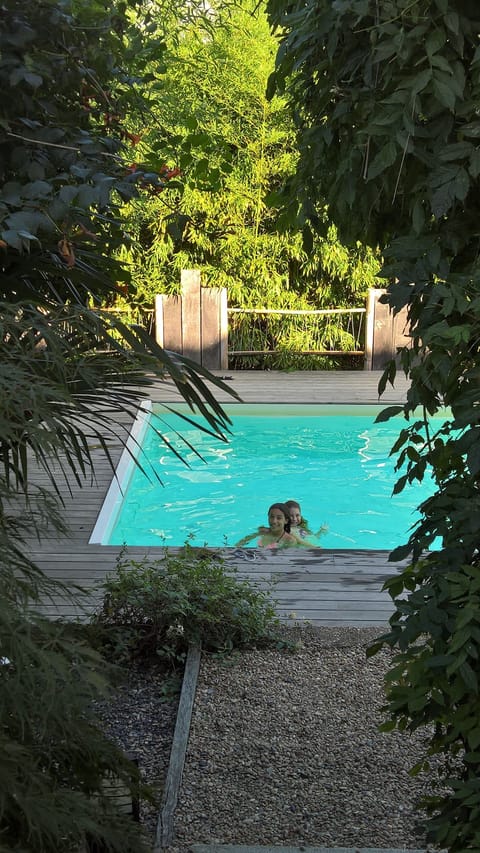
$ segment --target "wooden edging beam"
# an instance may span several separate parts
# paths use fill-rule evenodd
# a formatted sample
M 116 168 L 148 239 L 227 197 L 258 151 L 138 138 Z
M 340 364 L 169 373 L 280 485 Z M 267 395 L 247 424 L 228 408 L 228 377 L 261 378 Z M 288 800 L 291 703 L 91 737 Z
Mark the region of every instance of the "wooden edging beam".
M 167 774 L 157 826 L 153 853 L 158 853 L 171 844 L 174 830 L 174 816 L 179 794 L 185 760 L 200 663 L 201 657 L 201 647 L 197 645 L 189 647 L 187 655 L 180 697 Z

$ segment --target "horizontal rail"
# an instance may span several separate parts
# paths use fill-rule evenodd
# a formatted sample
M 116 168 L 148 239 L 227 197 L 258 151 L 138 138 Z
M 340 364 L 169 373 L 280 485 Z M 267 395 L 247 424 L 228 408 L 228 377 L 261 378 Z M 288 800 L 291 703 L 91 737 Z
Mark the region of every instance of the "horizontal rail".
M 360 356 L 365 354 L 364 350 L 353 350 L 349 351 L 341 350 L 288 350 L 288 355 L 307 355 L 336 356 Z M 266 355 L 274 355 L 280 352 L 277 350 L 229 350 L 229 356 Z
M 237 308 L 228 308 L 228 313 L 259 314 L 293 315 L 304 315 L 308 316 L 319 315 L 354 314 L 366 314 L 366 308 L 358 308 L 307 310 L 301 310 L 297 309 L 293 310 L 283 309 L 259 309 Z
M 233 308 L 227 310 L 229 321 L 229 334 L 228 357 L 248 362 L 249 357 L 253 359 L 283 358 L 305 356 L 329 358 L 365 357 L 364 328 L 367 313 L 366 308 L 356 307 L 354 308 L 308 309 L 291 309 Z

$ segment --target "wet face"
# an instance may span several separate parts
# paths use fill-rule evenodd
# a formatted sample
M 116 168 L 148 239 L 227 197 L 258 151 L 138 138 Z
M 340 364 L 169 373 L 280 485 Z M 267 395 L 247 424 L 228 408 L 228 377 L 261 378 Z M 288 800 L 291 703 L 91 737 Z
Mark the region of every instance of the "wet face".
M 274 508 L 276 509 L 271 509 L 268 515 L 269 526 L 272 533 L 276 535 L 284 532 L 284 527 L 287 520 L 283 513 L 280 509 Z
M 301 523 L 301 513 L 299 507 L 289 507 L 289 513 L 290 521 L 292 525 L 297 526 Z

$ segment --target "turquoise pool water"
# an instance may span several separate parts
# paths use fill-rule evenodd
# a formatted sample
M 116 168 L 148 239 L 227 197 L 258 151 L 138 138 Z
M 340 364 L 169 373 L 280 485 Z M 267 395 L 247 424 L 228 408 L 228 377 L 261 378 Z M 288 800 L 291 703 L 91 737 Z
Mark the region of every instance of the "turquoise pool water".
M 161 412 L 162 432 L 179 449 L 176 430 L 196 447 L 205 459 L 204 463 L 187 448 L 182 451 L 189 467 L 181 463 L 165 446 L 151 428 L 146 431 L 141 458 L 159 474 L 163 485 L 148 478 L 132 463 L 126 476 L 123 500 L 116 501 L 98 541 L 109 544 L 181 546 L 191 536 L 195 545 L 232 546 L 242 537 L 266 522 L 269 504 L 290 499 L 298 500 L 313 530 L 327 524 L 329 532 L 320 539 L 324 548 L 390 549 L 406 541 L 410 527 L 417 518 L 415 507 L 434 490 L 430 480 L 408 487 L 399 495 L 391 496 L 396 477 L 389 451 L 405 421 L 400 416 L 386 423 L 375 424 L 374 419 L 383 406 L 257 405 L 236 404 L 225 407 L 233 421 L 233 433 L 227 445 L 185 424 L 179 416 Z M 188 411 L 185 407 L 178 405 L 176 411 Z

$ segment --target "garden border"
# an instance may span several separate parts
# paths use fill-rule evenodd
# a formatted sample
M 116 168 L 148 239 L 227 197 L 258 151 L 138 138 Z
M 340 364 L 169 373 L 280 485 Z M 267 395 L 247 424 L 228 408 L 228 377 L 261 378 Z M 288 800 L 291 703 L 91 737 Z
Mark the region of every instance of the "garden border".
M 170 755 L 169 763 L 155 837 L 153 853 L 158 853 L 170 845 L 173 839 L 174 827 L 174 816 L 179 794 L 188 743 L 191 720 L 201 659 L 201 645 L 190 645 L 187 654 L 182 685 Z

